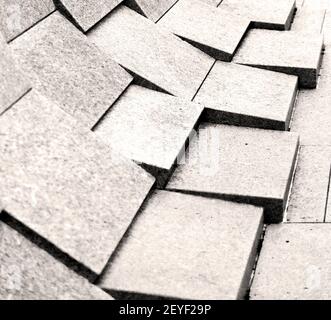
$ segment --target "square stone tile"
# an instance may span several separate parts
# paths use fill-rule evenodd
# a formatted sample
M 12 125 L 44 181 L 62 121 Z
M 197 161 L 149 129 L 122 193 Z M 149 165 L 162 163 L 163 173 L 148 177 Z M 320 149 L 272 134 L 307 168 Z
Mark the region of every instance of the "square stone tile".
M 212 69 L 195 98 L 194 100 L 203 104 L 206 106 L 205 117 L 208 122 L 228 123 L 243 126 L 257 127 L 269 129 L 284 130 L 288 130 L 297 93 L 298 78 L 294 76 L 284 74 L 230 63 L 225 63 L 218 61 Z
M 131 293 L 141 295 L 188 299 L 243 299 L 246 293 L 262 228 L 262 209 L 257 207 L 163 191 L 159 191 L 151 198 L 130 231 L 121 249 L 101 280 L 100 286 L 116 294 Z
M 124 6 L 120 6 L 96 28 L 91 31 L 88 36 L 90 40 L 96 44 L 117 62 L 136 76 L 136 81 L 151 88 L 165 91 L 174 95 L 192 99 L 215 61 L 212 58 L 177 37 L 159 26 L 130 9 Z
M 238 17 L 230 12 L 225 11 L 206 4 L 198 0 L 179 0 L 174 7 L 165 14 L 160 20 L 158 24 L 205 52 L 216 59 L 226 61 L 231 61 L 235 51 L 247 30 L 250 24 L 250 20 L 242 17 Z
M 266 69 L 282 72 L 299 76 L 299 83 L 302 88 L 315 88 L 317 84 L 317 79 L 320 67 L 321 57 L 323 45 L 323 38 L 321 35 L 309 34 L 299 34 L 296 32 L 287 32 L 264 30 L 251 30 L 243 42 L 234 58 L 234 62 Z
M 15 56 L 20 63 L 23 69 L 30 77 L 34 87 L 38 89 L 45 96 L 56 103 L 67 112 L 90 128 L 98 121 L 130 83 L 133 79 L 128 73 L 101 52 L 92 44 L 88 42 L 87 38 L 59 13 L 56 12 L 10 44 Z
M 298 149 L 299 142 L 296 134 L 285 132 L 273 131 L 218 125 L 203 123 L 199 128 L 197 136 L 191 139 L 187 153 L 180 162 L 178 167 L 167 185 L 167 189 L 218 198 L 228 199 L 264 206 L 266 223 L 281 222 L 287 201 Z
M 13 218 L 37 234 L 63 253 L 88 269 L 91 277 L 101 273 L 109 258 L 139 209 L 154 182 L 153 178 L 132 162 L 117 155 L 106 145 L 100 142 L 91 131 L 80 126 L 77 121 L 48 100 L 35 93 L 31 92 L 18 102 L 0 118 L 0 180 L 0 197 L 4 209 Z
M 115 149 L 127 157 L 141 164 L 151 172 L 157 178 L 159 186 L 162 186 L 173 168 L 180 153 L 185 150 L 185 143 L 188 139 L 198 120 L 203 110 L 203 106 L 178 98 L 162 93 L 134 85 L 130 87 L 120 98 L 95 129 L 95 132 Z

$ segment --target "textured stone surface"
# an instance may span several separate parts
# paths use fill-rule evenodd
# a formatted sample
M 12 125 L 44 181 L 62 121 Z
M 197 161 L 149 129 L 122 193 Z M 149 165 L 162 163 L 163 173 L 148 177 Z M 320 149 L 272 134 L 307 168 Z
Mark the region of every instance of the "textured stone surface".
M 133 163 L 116 155 L 104 144 L 99 142 L 92 132 L 80 126 L 73 118 L 41 96 L 30 92 L 0 118 L 0 164 L 0 195 L 4 209 L 15 219 L 47 240 L 57 248 L 82 264 L 96 274 L 100 273 L 144 200 L 154 181 L 151 177 Z
M 262 250 L 257 267 L 257 270 L 251 291 L 251 299 L 257 299 L 327 299 L 331 298 L 330 266 L 331 262 L 330 240 L 331 232 L 331 224 L 285 224 L 278 226 L 272 226 L 268 227 Z
M 93 44 L 88 43 L 87 38 L 81 33 L 59 13 L 54 13 L 35 27 L 14 41 L 11 46 L 15 56 L 26 73 L 30 75 L 34 87 L 47 97 L 55 102 L 67 112 L 91 128 L 102 116 L 131 82 L 132 77 L 114 62 L 101 53 Z
M 265 207 L 265 217 L 268 222 L 278 222 L 282 220 L 297 154 L 298 142 L 298 135 L 285 132 L 271 131 L 209 124 L 202 124 L 195 139 L 191 139 L 190 147 L 185 159 L 183 159 L 171 178 L 167 186 L 168 189 L 236 200 L 242 202 L 248 202 Z
M 158 24 L 164 27 L 180 37 L 218 60 L 231 61 L 235 51 L 249 26 L 250 20 L 242 17 L 238 17 L 230 12 L 225 11 L 206 4 L 198 0 L 180 0 L 170 11 L 165 14 Z
M 200 1 L 205 3 L 209 5 L 216 6 L 221 5 L 219 4 L 223 1 L 221 0 L 200 0 Z
M 239 63 L 291 74 L 299 76 L 299 82 L 301 87 L 308 88 L 315 88 L 317 84 L 317 79 L 320 66 L 320 62 L 323 45 L 323 36 L 312 34 L 307 34 L 303 35 L 296 32 L 287 32 L 264 30 L 250 30 L 234 58 L 235 62 Z
M 149 295 L 190 299 L 242 299 L 246 292 L 254 260 L 257 245 L 262 229 L 262 209 L 256 207 L 168 192 L 160 191 L 152 197 L 134 225 L 125 241 L 121 250 L 102 279 L 101 286 L 107 289 Z
M 227 123 L 248 126 L 284 130 L 288 130 L 293 107 L 297 92 L 297 77 L 255 68 L 220 62 L 217 62 L 211 71 L 195 98 L 195 101 L 200 102 L 207 107 L 206 112 L 207 120 L 212 122 Z
M 90 283 L 85 279 L 79 276 L 32 243 L 17 232 L 5 224 L 0 222 L 0 300 L 55 300 L 81 299 L 83 300 L 100 299 L 104 300 L 111 299 L 109 295 Z
M 137 13 L 124 6 L 118 8 L 95 29 L 89 35 L 89 39 L 95 43 L 124 67 L 139 77 L 141 83 L 147 86 L 157 87 L 174 95 L 180 96 L 192 99 L 208 72 L 214 62 L 215 61 L 199 50 L 186 43 Z
M 73 21 L 82 31 L 86 32 L 114 9 L 118 5 L 125 0 L 86 0 L 82 1 L 70 0 L 54 0 L 60 10 L 63 10 L 64 14 L 68 15 Z
M 118 101 L 104 118 L 100 124 L 96 127 L 95 132 L 111 145 L 113 149 L 117 150 L 127 157 L 141 163 L 154 168 L 154 175 L 162 174 L 159 178 L 160 184 L 167 175 L 163 178 L 162 173 L 164 169 L 168 174 L 175 163 L 178 156 L 184 148 L 185 143 L 193 129 L 199 118 L 203 109 L 203 106 L 185 100 L 137 86 L 131 86 Z
M 0 28 L 3 32 L 7 41 L 9 41 L 13 39 L 34 25 L 39 21 L 55 10 L 55 8 L 52 0 L 0 0 Z

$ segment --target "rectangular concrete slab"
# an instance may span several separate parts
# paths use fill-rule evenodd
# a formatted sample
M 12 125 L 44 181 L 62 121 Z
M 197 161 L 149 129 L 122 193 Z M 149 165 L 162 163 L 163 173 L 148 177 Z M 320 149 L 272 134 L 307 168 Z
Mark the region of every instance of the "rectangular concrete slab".
M 294 300 L 322 300 L 331 298 L 330 266 L 331 260 L 330 242 L 331 228 L 331 224 L 311 224 L 286 224 L 268 227 L 261 251 L 253 284 L 251 290 L 251 299 L 256 300 L 285 300 L 289 299 Z
M 117 150 L 125 156 L 141 164 L 157 177 L 158 185 L 162 186 L 167 179 L 179 155 L 185 148 L 185 143 L 188 139 L 198 120 L 203 110 L 203 106 L 178 98 L 162 93 L 134 85 L 129 87 L 113 107 L 94 130 L 102 139 L 111 145 L 112 149 Z
M 159 191 L 154 194 L 131 229 L 123 245 L 110 266 L 101 279 L 101 287 L 112 292 L 114 296 L 121 295 L 129 299 L 144 296 L 165 297 L 185 299 L 242 299 L 246 294 L 258 243 L 262 229 L 262 209 L 257 207 L 169 192 Z
M 204 3 L 198 0 L 179 0 L 174 7 L 170 10 L 159 20 L 158 24 L 167 29 L 175 34 L 216 59 L 226 61 L 231 61 L 235 51 L 249 26 L 250 20 L 242 17 L 238 17 L 230 12 L 226 12 Z
M 88 42 L 86 37 L 59 13 L 56 12 L 10 44 L 14 54 L 24 70 L 29 75 L 34 86 L 45 96 L 56 103 L 67 112 L 91 129 L 111 106 L 132 80 L 131 76 L 124 70 L 92 44 Z
M 167 189 L 182 192 L 203 195 L 209 197 L 228 199 L 258 205 L 265 207 L 265 218 L 268 223 L 278 222 L 282 221 L 287 201 L 297 155 L 299 141 L 297 135 L 286 132 L 273 131 L 218 125 L 203 123 L 199 128 L 197 137 L 191 139 L 187 153 L 180 163 L 167 185 Z
M 18 102 L 0 118 L 0 176 L 1 180 L 0 196 L 4 209 L 14 219 L 46 240 L 54 247 L 70 258 L 84 266 L 91 277 L 100 273 L 143 202 L 154 182 L 153 178 L 132 162 L 117 155 L 105 144 L 101 143 L 91 131 L 80 126 L 77 121 L 48 100 L 35 93 L 31 92 Z
M 0 299 L 3 300 L 111 300 L 110 296 L 75 273 L 24 237 L 16 231 L 0 221 Z
M 309 34 L 305 34 L 294 32 L 287 32 L 264 30 L 250 30 L 250 31 L 240 47 L 234 59 L 235 63 L 243 64 L 299 76 L 299 83 L 302 88 L 315 88 L 317 84 L 317 79 L 320 67 L 321 57 L 323 46 L 323 38 L 321 35 Z
M 298 81 L 297 77 L 280 73 L 234 64 L 225 63 L 218 61 L 212 69 L 193 101 L 199 102 L 206 107 L 205 114 L 205 118 L 208 122 L 225 123 L 243 126 L 258 127 L 267 129 L 288 130 L 297 93 L 297 89 Z
M 192 99 L 209 71 L 214 62 L 212 58 L 157 25 L 130 9 L 124 6 L 120 6 L 96 28 L 91 31 L 88 36 L 90 41 L 96 44 L 117 62 L 136 76 L 136 81 L 151 88 L 165 91 L 174 95 Z

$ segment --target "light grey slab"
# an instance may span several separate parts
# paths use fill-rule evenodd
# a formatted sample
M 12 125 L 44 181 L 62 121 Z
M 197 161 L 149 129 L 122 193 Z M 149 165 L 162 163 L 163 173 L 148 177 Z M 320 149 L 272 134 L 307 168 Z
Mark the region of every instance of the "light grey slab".
M 199 128 L 197 137 L 191 139 L 189 149 L 168 183 L 167 189 L 213 197 L 227 199 L 259 205 L 265 207 L 265 218 L 268 223 L 278 222 L 282 221 L 297 155 L 298 143 L 298 136 L 292 133 L 254 129 L 203 123 Z
M 257 127 L 269 129 L 288 130 L 295 100 L 297 93 L 298 78 L 294 76 L 284 74 L 230 63 L 225 63 L 218 61 L 212 69 L 199 91 L 194 100 L 203 104 L 206 108 L 205 114 L 207 121 L 221 123 L 226 123 L 244 126 Z
M 22 33 L 33 26 L 48 15 L 56 9 L 52 0 L 0 0 L 0 28 L 3 32 L 7 41 L 9 42 Z
M 299 34 L 296 32 L 288 32 L 264 30 L 257 30 L 255 29 L 250 31 L 240 47 L 234 58 L 234 62 L 241 64 L 249 65 L 295 75 L 299 76 L 299 83 L 302 88 L 315 88 L 317 84 L 317 79 L 320 67 L 321 57 L 323 45 L 323 38 L 321 35 L 309 34 Z
M 59 13 L 56 12 L 10 44 L 15 56 L 20 63 L 24 71 L 29 75 L 34 86 L 44 95 L 56 103 L 73 116 L 90 128 L 94 125 L 111 106 L 133 79 L 130 75 L 92 44 L 88 42 L 87 38 Z
M 164 183 L 176 162 L 178 156 L 184 150 L 185 144 L 196 124 L 203 110 L 203 106 L 192 102 L 138 86 L 130 86 L 96 128 L 94 131 L 115 149 L 127 157 L 141 164 L 150 169 L 152 173 L 156 176 L 160 186 Z
M 60 251 L 87 268 L 91 277 L 101 272 L 118 243 L 131 222 L 152 186 L 155 180 L 135 164 L 113 152 L 106 144 L 101 143 L 91 131 L 79 125 L 77 121 L 48 100 L 36 93 L 31 92 L 18 102 L 0 118 L 0 164 L 0 175 L 1 179 L 0 196 L 4 209 L 13 218 L 43 238 Z
M 0 225 L 0 296 L 1 300 L 111 300 L 110 296 L 69 269 L 13 229 L 1 222 Z
M 222 1 L 223 0 L 200 0 L 200 1 L 205 3 L 209 5 L 215 6 L 215 7 L 219 5 Z
M 60 11 L 61 11 L 71 20 L 84 32 L 86 32 L 96 24 L 114 9 L 118 5 L 125 0 L 86 0 L 82 1 L 70 0 L 55 0 L 55 2 Z
M 163 191 L 159 191 L 151 198 L 129 233 L 121 249 L 109 268 L 102 277 L 100 286 L 118 294 L 132 293 L 140 295 L 170 297 L 185 299 L 241 299 L 245 296 L 263 224 L 262 209 L 254 206 L 244 205 Z
M 174 7 L 170 10 L 159 20 L 158 24 L 205 52 L 216 59 L 226 61 L 231 61 L 235 51 L 247 30 L 251 21 L 247 18 L 239 17 L 227 11 L 221 10 L 197 0 L 179 0 Z
M 214 60 L 202 52 L 172 34 L 163 28 L 156 25 L 151 21 L 132 10 L 124 6 L 120 6 L 96 28 L 91 31 L 88 36 L 90 40 L 96 44 L 117 62 L 137 76 L 137 80 L 141 84 L 154 88 L 156 87 L 174 95 L 192 99 L 214 62 Z
M 255 300 L 265 299 L 276 300 L 290 299 L 303 300 L 319 300 L 330 299 L 331 295 L 330 269 L 331 257 L 330 246 L 331 224 L 313 224 L 286 224 L 268 227 L 259 259 L 253 284 L 251 290 L 251 298 Z

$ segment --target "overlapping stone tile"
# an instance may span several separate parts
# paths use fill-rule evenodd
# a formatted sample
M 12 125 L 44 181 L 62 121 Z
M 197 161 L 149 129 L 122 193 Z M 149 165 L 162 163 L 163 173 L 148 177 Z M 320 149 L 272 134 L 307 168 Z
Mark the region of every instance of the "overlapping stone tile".
M 172 32 L 208 54 L 219 60 L 227 61 L 231 61 L 235 51 L 248 28 L 250 24 L 250 20 L 246 18 L 236 16 L 227 11 L 221 10 L 197 0 L 179 0 L 174 7 L 170 10 L 159 20 L 158 24 Z
M 246 293 L 255 256 L 257 246 L 263 226 L 262 209 L 257 207 L 163 191 L 160 191 L 153 195 L 131 229 L 120 250 L 108 270 L 104 274 L 100 284 L 105 290 L 115 291 L 114 297 L 119 293 L 134 293 L 140 295 L 182 298 L 183 299 L 242 299 Z
M 97 287 L 91 284 L 85 279 L 81 277 L 32 243 L 16 231 L 5 224 L 1 222 L 0 227 L 0 300 L 66 300 L 70 299 L 88 300 L 95 299 L 107 300 L 112 298 Z
M 206 106 L 205 119 L 211 122 L 226 123 L 247 126 L 281 130 L 288 130 L 292 113 L 293 107 L 297 93 L 297 85 L 298 81 L 297 77 L 280 73 L 234 64 L 224 63 L 218 61 L 212 69 L 196 96 L 194 101 L 200 102 Z
M 130 86 L 104 118 L 99 125 L 95 128 L 95 132 L 113 147 L 127 157 L 140 163 L 154 175 L 157 177 L 158 185 L 162 186 L 167 179 L 180 153 L 184 151 L 185 143 L 188 139 L 198 120 L 203 110 L 203 106 L 185 100 L 137 86 Z
M 259 259 L 255 276 L 251 291 L 251 299 L 269 299 L 276 300 L 291 299 L 309 300 L 330 299 L 330 290 L 331 286 L 330 279 L 330 269 L 331 257 L 330 246 L 331 224 L 284 224 L 277 226 L 272 226 L 268 227 Z
M 113 152 L 107 145 L 100 142 L 91 131 L 80 126 L 77 121 L 48 100 L 36 93 L 29 93 L 4 114 L 0 119 L 0 175 L 1 179 L 0 196 L 4 209 L 11 217 L 37 234 L 66 255 L 87 268 L 87 275 L 91 278 L 102 271 L 112 253 L 137 212 L 154 182 L 153 178 L 132 162 L 122 158 Z
M 282 72 L 299 76 L 299 82 L 301 87 L 306 88 L 315 88 L 317 84 L 317 80 L 320 67 L 321 57 L 323 46 L 323 38 L 321 35 L 309 34 L 299 34 L 296 32 L 287 32 L 264 30 L 250 30 L 234 58 L 234 62 L 266 69 Z
M 24 0 L 26 1 L 18 0 L 0 0 L 0 30 L 2 30 L 8 42 L 12 40 L 28 29 L 33 26 L 48 15 L 56 9 L 52 0 Z
M 167 189 L 218 198 L 229 199 L 241 202 L 251 203 L 265 207 L 265 218 L 268 223 L 278 222 L 282 221 L 296 160 L 299 141 L 297 135 L 286 132 L 273 131 L 209 124 L 203 123 L 199 128 L 197 137 L 192 138 L 186 157 L 181 160 L 179 165 L 167 185 Z
M 152 88 L 157 88 L 172 94 L 192 99 L 214 62 L 212 58 L 178 38 L 132 10 L 124 6 L 119 6 L 112 14 L 88 34 L 89 40 L 93 42 L 112 57 L 120 64 L 136 76 L 136 79 L 139 83 Z
M 14 54 L 24 70 L 29 75 L 34 86 L 45 96 L 55 102 L 62 108 L 90 128 L 94 126 L 129 84 L 133 80 L 130 75 L 113 61 L 102 53 L 92 44 L 88 42 L 86 37 L 59 13 L 57 11 L 10 44 Z

